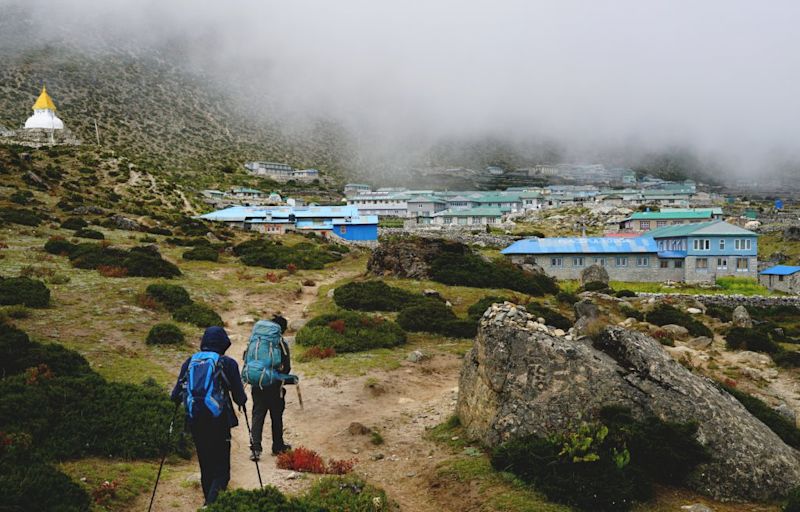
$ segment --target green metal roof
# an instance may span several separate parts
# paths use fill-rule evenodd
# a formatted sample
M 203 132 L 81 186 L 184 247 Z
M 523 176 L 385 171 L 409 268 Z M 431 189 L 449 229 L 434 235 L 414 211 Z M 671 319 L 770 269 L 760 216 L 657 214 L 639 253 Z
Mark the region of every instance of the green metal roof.
M 638 212 L 634 213 L 630 216 L 630 220 L 660 220 L 683 219 L 709 219 L 713 216 L 711 210 L 705 211 L 692 211 L 687 211 Z
M 492 207 L 478 207 L 476 208 L 458 210 L 449 210 L 437 213 L 435 216 L 457 217 L 499 217 L 503 215 L 503 209 Z
M 408 200 L 409 203 L 416 202 L 420 202 L 441 203 L 445 203 L 446 201 L 442 199 L 430 196 L 418 196 Z
M 728 223 L 723 221 L 716 220 L 709 222 L 687 224 L 657 228 L 646 233 L 646 236 L 654 238 L 670 238 L 688 236 L 723 236 L 727 235 L 750 236 L 758 236 L 753 232 Z
M 491 203 L 514 202 L 519 202 L 519 194 L 508 194 L 504 195 L 500 194 L 488 194 L 482 195 L 473 199 L 473 201 L 480 203 Z

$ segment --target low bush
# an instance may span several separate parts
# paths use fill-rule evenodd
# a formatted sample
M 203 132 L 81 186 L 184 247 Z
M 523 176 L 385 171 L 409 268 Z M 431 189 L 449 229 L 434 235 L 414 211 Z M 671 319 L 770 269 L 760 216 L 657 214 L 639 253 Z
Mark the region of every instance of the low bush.
M 71 217 L 62 222 L 60 227 L 64 229 L 75 231 L 88 227 L 89 224 L 83 219 L 78 217 Z
M 180 307 L 193 304 L 189 294 L 184 287 L 177 285 L 155 283 L 148 286 L 145 291 L 146 296 L 150 297 L 170 311 L 174 311 Z
M 207 245 L 200 245 L 202 246 L 197 246 L 190 250 L 183 253 L 182 258 L 186 260 L 209 261 L 215 262 L 219 260 L 219 255 L 218 251 Z
M 325 246 L 307 242 L 300 243 L 293 246 L 288 246 L 266 239 L 257 239 L 244 242 L 234 247 L 234 252 L 245 265 L 276 269 L 286 269 L 290 264 L 301 270 L 316 269 L 323 269 L 325 264 L 341 260 L 342 254 Z
M 636 293 L 630 290 L 624 289 L 620 290 L 618 290 L 614 295 L 618 298 L 628 298 L 637 297 Z
M 556 294 L 556 299 L 561 303 L 573 305 L 581 299 L 575 294 L 570 292 L 561 291 Z
M 485 260 L 479 256 L 468 252 L 452 251 L 444 251 L 431 261 L 430 275 L 433 280 L 449 285 L 483 288 L 504 288 L 536 296 L 558 293 L 558 287 L 553 279 L 543 274 L 525 272 L 506 260 L 491 262 Z
M 28 307 L 39 308 L 48 307 L 50 300 L 50 291 L 43 282 L 26 277 L 8 278 L 4 278 L 0 277 L 0 305 L 23 305 Z
M 48 253 L 63 256 L 67 256 L 77 249 L 78 246 L 62 238 L 51 238 L 44 244 L 44 250 Z
M 433 298 L 427 301 L 401 310 L 397 318 L 398 325 L 407 331 L 414 332 L 429 332 L 457 338 L 472 338 L 477 334 L 478 319 L 472 318 L 466 320 L 458 318 L 449 306 Z
M 168 229 L 160 227 L 148 227 L 147 229 L 146 227 L 146 232 L 152 234 L 157 235 L 170 236 L 172 235 L 172 231 Z
M 604 292 L 610 290 L 608 284 L 601 282 L 597 281 L 593 281 L 585 284 L 581 289 L 584 291 L 591 291 Z
M 726 334 L 726 345 L 728 349 L 735 350 L 748 350 L 773 354 L 780 351 L 780 346 L 771 340 L 769 334 L 755 329 L 749 328 L 733 327 Z
M 789 494 L 786 501 L 783 506 L 782 512 L 800 512 L 800 487 L 799 487 L 792 490 Z
M 177 266 L 163 259 L 156 249 L 151 249 L 152 246 L 135 247 L 128 251 L 99 244 L 85 243 L 74 245 L 64 241 L 52 239 L 45 244 L 46 251 L 56 254 L 62 254 L 66 252 L 73 266 L 82 269 L 97 269 L 102 266 L 109 267 L 117 267 L 126 269 L 126 275 L 136 277 L 161 277 L 168 278 L 180 276 L 181 273 Z
M 634 502 L 648 500 L 652 495 L 652 481 L 678 485 L 700 464 L 709 460 L 707 452 L 695 439 L 697 425 L 668 423 L 651 416 L 639 422 L 634 420 L 628 411 L 616 408 L 607 408 L 600 412 L 600 423 L 583 426 L 568 434 L 549 438 L 530 436 L 505 443 L 495 450 L 492 457 L 492 464 L 497 470 L 510 471 L 552 500 L 590 511 L 613 511 L 628 510 Z
M 14 305 L 5 308 L 0 314 L 5 314 L 8 318 L 15 319 L 23 319 L 28 318 L 32 315 L 30 311 L 27 307 L 20 305 Z
M 644 321 L 644 313 L 629 305 L 625 304 L 620 304 L 619 308 L 620 314 L 628 318 L 633 318 L 639 321 Z
M 366 281 L 362 282 L 351 282 L 335 289 L 333 298 L 336 304 L 340 307 L 353 310 L 370 311 L 398 311 L 413 304 L 425 300 L 424 296 L 406 291 L 399 288 L 389 286 L 381 281 Z
M 656 308 L 646 314 L 645 317 L 647 321 L 655 325 L 661 326 L 671 324 L 679 325 L 685 327 L 692 336 L 698 337 L 700 336 L 713 337 L 711 330 L 700 321 L 696 319 L 689 314 L 679 310 L 667 304 L 659 304 Z
M 83 228 L 85 229 L 80 229 L 75 232 L 75 236 L 81 238 L 89 239 L 104 240 L 105 238 L 104 234 L 100 231 L 89 229 Z
M 3 498 L 3 509 L 11 511 L 22 511 L 26 510 L 70 512 L 86 512 L 90 510 L 90 497 L 79 485 L 67 476 L 37 457 L 33 457 L 25 453 L 18 454 L 13 452 L 22 449 L 14 444 L 17 438 L 0 433 L 0 443 L 5 447 L 0 449 L 0 494 Z
M 785 368 L 796 368 L 800 367 L 800 352 L 796 351 L 780 349 L 777 353 L 771 355 L 774 361 L 778 366 Z
M 163 259 L 158 253 L 154 254 L 144 251 L 137 251 L 135 247 L 129 253 L 123 262 L 123 266 L 128 269 L 128 275 L 136 277 L 157 277 L 170 278 L 180 276 L 181 272 L 177 266 L 170 262 Z
M 11 223 L 16 224 L 30 226 L 37 226 L 43 222 L 43 220 L 41 216 L 35 212 L 30 210 L 7 208 L 2 208 L 0 211 L 0 220 Z
M 282 453 L 277 456 L 276 466 L 280 469 L 285 469 L 289 470 L 319 474 L 333 474 L 342 475 L 350 472 L 355 462 L 354 460 L 340 460 L 332 459 L 326 464 L 322 457 L 316 452 L 301 446 Z
M 526 310 L 533 315 L 544 319 L 546 325 L 552 326 L 565 331 L 571 328 L 574 322 L 558 312 L 540 304 L 535 302 L 531 302 L 525 306 Z
M 707 306 L 705 314 L 710 317 L 715 318 L 723 322 L 731 322 L 732 318 L 733 308 L 725 306 L 712 304 Z
M 213 309 L 206 305 L 198 303 L 193 303 L 177 308 L 173 313 L 173 320 L 192 324 L 202 328 L 213 326 L 223 326 L 223 322 L 221 318 Z
M 185 337 L 182 331 L 177 325 L 170 323 L 160 323 L 153 326 L 150 330 L 146 338 L 146 344 L 180 344 L 185 341 Z
M 397 324 L 381 317 L 376 317 L 349 311 L 341 311 L 336 313 L 323 315 L 316 317 L 310 321 L 297 333 L 296 340 L 300 345 L 309 346 L 317 346 L 323 349 L 332 347 L 337 353 L 354 352 L 378 348 L 388 348 L 400 345 L 406 342 L 406 334 Z
M 767 426 L 787 444 L 795 448 L 800 449 L 800 431 L 793 422 L 781 415 L 764 402 L 757 398 L 733 387 L 719 382 L 718 386 L 738 400 L 749 412 Z
M 336 353 L 335 349 L 331 348 L 321 348 L 317 346 L 312 346 L 305 351 L 298 359 L 303 362 L 319 359 L 325 359 L 335 357 Z

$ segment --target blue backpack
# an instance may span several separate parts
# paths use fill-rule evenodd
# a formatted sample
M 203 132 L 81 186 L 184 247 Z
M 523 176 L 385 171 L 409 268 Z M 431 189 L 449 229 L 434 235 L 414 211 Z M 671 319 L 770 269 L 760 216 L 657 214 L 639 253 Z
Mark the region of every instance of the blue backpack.
M 226 399 L 226 394 L 221 382 L 222 372 L 222 366 L 219 353 L 202 350 L 191 357 L 188 367 L 185 386 L 185 403 L 187 414 L 190 419 L 210 416 L 216 418 L 222 414 Z
M 287 376 L 279 372 L 283 360 L 284 348 L 282 344 L 281 327 L 272 321 L 261 320 L 254 325 L 247 349 L 244 355 L 244 366 L 242 370 L 242 378 L 243 382 L 262 389 L 278 381 L 285 381 Z

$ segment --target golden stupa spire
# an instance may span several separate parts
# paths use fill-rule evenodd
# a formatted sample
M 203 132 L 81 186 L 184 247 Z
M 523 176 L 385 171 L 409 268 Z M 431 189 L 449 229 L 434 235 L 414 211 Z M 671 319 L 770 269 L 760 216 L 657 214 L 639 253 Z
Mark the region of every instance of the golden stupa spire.
M 44 84 L 41 93 L 32 108 L 33 110 L 46 109 L 55 111 L 56 107 L 52 99 L 47 92 Z

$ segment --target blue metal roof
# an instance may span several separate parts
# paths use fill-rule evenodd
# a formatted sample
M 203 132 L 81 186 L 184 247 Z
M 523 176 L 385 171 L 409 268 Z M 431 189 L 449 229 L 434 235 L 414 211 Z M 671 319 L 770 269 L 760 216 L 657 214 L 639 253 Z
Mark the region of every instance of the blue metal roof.
M 658 258 L 669 259 L 681 259 L 687 257 L 687 251 L 662 251 L 658 253 Z
M 778 265 L 765 270 L 760 273 L 762 275 L 792 275 L 800 271 L 800 266 L 794 266 Z
M 518 241 L 501 251 L 502 254 L 606 254 L 629 253 L 658 253 L 658 248 L 654 239 L 647 237 L 623 238 L 600 237 L 590 238 L 579 238 L 532 238 Z

